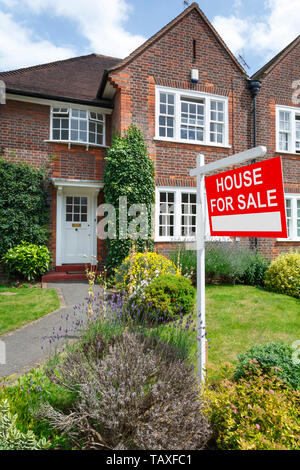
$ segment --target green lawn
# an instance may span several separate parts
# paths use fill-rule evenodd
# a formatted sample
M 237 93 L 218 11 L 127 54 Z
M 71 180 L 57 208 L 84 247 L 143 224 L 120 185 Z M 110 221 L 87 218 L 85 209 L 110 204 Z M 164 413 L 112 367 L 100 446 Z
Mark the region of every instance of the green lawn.
M 268 292 L 262 289 L 243 285 L 229 286 L 206 286 L 206 331 L 209 342 L 208 359 L 208 378 L 212 379 L 220 377 L 220 369 L 227 363 L 235 364 L 239 353 L 244 352 L 254 345 L 277 341 L 282 341 L 290 345 L 296 340 L 300 340 L 300 300 L 287 296 Z M 163 325 L 157 329 L 160 337 L 169 337 L 169 328 Z M 189 343 L 190 355 L 195 358 L 196 348 L 196 342 L 188 343 L 183 340 L 183 347 Z M 176 339 L 174 344 L 179 345 L 178 341 L 182 341 Z M 195 333 L 191 333 L 195 338 Z
M 238 286 L 207 286 L 206 291 L 206 303 L 207 321 L 206 328 L 210 346 L 208 357 L 209 368 L 213 370 L 219 368 L 223 362 L 236 362 L 238 353 L 245 351 L 255 344 L 261 344 L 276 341 L 283 341 L 288 344 L 300 339 L 300 300 L 287 296 L 268 292 L 254 287 L 236 285 Z
M 37 287 L 29 288 L 24 287 L 20 288 L 8 288 L 4 286 L 0 286 L 0 335 L 13 330 L 27 323 L 35 320 L 50 312 L 59 308 L 59 301 L 55 289 L 43 290 Z M 6 296 L 2 294 L 9 292 L 17 295 Z

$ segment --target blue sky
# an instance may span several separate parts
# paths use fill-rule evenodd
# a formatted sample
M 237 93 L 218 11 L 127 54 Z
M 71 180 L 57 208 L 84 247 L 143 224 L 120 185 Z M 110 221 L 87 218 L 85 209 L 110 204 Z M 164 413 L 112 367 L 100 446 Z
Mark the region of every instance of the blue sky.
M 9 70 L 95 52 L 118 57 L 124 57 L 175 17 L 183 10 L 183 0 L 0 0 L 0 70 Z M 199 5 L 216 28 L 235 55 L 242 54 L 250 68 L 247 73 L 253 73 L 297 36 L 300 32 L 300 15 L 299 0 L 200 0 Z

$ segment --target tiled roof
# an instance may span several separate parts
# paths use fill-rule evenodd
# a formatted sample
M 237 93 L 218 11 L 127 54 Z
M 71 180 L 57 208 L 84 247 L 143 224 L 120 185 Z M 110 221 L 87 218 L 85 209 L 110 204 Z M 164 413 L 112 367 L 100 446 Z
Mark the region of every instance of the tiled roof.
M 105 70 L 117 64 L 121 59 L 95 54 L 88 55 L 26 68 L 0 73 L 0 79 L 5 82 L 7 91 L 16 93 L 19 92 L 31 96 L 37 96 L 68 100 L 78 102 L 90 102 L 94 104 L 100 104 L 100 100 L 97 99 L 97 92 Z

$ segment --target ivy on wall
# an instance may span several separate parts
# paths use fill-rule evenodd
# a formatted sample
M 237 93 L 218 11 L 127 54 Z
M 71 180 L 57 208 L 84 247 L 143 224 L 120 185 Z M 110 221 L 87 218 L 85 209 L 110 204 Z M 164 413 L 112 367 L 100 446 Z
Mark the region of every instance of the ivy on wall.
M 46 182 L 45 171 L 35 169 L 27 164 L 17 164 L 0 159 L 0 256 L 5 254 L 7 250 L 19 244 L 23 241 L 33 243 L 38 245 L 47 243 L 49 236 L 48 226 L 49 216 L 49 206 L 47 200 L 48 194 L 45 188 Z
M 104 194 L 106 203 L 113 205 L 116 211 L 116 239 L 107 239 L 107 267 L 110 271 L 114 268 L 118 267 L 128 254 L 133 244 L 138 251 L 152 250 L 154 246 L 152 236 L 153 227 L 152 208 L 155 198 L 154 164 L 148 154 L 147 147 L 141 132 L 135 125 L 131 125 L 124 136 L 115 136 L 106 158 L 106 161 Z M 127 204 L 128 208 L 134 204 L 143 204 L 147 207 L 148 219 L 148 238 L 145 240 L 138 238 L 134 240 L 130 238 L 124 239 L 119 239 L 119 219 L 120 215 L 119 206 L 119 198 L 127 196 Z M 133 218 L 128 217 L 128 225 Z

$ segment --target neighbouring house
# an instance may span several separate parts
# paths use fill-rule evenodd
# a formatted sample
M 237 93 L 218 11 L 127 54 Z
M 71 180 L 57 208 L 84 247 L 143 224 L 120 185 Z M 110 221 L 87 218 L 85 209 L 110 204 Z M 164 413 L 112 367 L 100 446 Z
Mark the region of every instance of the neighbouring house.
M 6 83 L 6 104 L 0 106 L 0 148 L 4 157 L 10 160 L 20 159 L 36 166 L 46 165 L 50 168 L 49 189 L 51 204 L 51 247 L 55 272 L 48 275 L 47 280 L 80 278 L 84 264 L 94 255 L 103 266 L 105 262 L 105 241 L 97 239 L 97 205 L 104 201 L 103 184 L 106 152 L 114 132 L 123 133 L 132 122 L 141 129 L 155 165 L 156 193 L 155 237 L 156 249 L 165 254 L 170 253 L 179 243 L 193 238 L 196 224 L 196 195 L 195 180 L 189 176 L 190 169 L 195 167 L 197 153 L 204 153 L 207 162 L 222 158 L 257 145 L 265 145 L 269 148 L 267 158 L 282 154 L 283 162 L 289 236 L 288 240 L 260 239 L 243 239 L 239 241 L 251 247 L 255 243 L 259 250 L 269 256 L 300 246 L 300 105 L 293 98 L 293 82 L 300 79 L 300 36 L 257 73 L 250 78 L 195 2 L 124 60 L 95 54 L 17 70 L 0 73 L 0 79 Z

